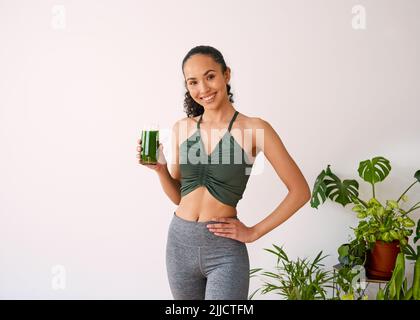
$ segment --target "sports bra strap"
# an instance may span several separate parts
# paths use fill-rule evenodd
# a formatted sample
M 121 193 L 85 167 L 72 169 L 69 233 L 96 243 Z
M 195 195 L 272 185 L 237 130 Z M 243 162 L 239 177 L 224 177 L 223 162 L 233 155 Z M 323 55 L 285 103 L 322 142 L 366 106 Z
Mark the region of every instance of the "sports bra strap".
M 239 112 L 237 111 L 235 111 L 235 113 L 231 120 L 229 124 L 229 125 L 228 129 L 229 133 L 232 127 L 233 123 L 238 115 Z M 200 124 L 202 120 L 203 115 L 202 113 L 197 123 L 197 129 L 201 128 L 200 127 Z
M 235 120 L 239 112 L 237 111 L 235 111 L 235 113 L 231 120 L 228 128 L 229 133 L 232 127 L 233 123 Z
M 201 128 L 200 127 L 200 125 L 203 115 L 202 113 L 201 115 L 198 122 L 197 123 L 197 129 Z

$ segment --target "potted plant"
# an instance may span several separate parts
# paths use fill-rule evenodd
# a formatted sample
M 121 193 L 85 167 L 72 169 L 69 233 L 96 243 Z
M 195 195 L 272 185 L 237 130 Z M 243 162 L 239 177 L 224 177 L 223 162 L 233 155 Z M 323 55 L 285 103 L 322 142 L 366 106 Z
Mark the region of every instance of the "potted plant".
M 384 207 L 373 197 L 368 203 L 366 208 L 362 205 L 357 205 L 353 207 L 353 211 L 357 212 L 358 216 L 361 220 L 358 225 L 354 230 L 356 238 L 365 240 L 369 249 L 365 265 L 367 270 L 367 274 L 369 278 L 387 280 L 391 278 L 392 272 L 394 268 L 396 258 L 401 248 L 408 244 L 408 238 L 413 232 L 412 227 L 416 224 L 407 215 L 407 211 L 403 210 L 396 201 L 390 200 L 386 201 L 386 206 Z
M 338 298 L 342 300 L 359 300 L 368 298 L 365 292 L 366 286 L 359 282 L 364 280 L 364 276 L 359 274 L 363 270 L 359 267 L 364 265 L 366 260 L 366 251 L 367 253 L 365 242 L 361 239 L 356 238 L 348 243 L 342 244 L 337 251 L 339 256 L 338 259 L 341 264 L 334 266 L 336 273 L 335 281 L 337 294 Z
M 364 265 L 366 261 L 366 246 L 364 240 L 359 238 L 357 238 L 348 243 L 342 244 L 338 249 L 338 253 L 339 255 L 338 260 L 342 266 L 346 266 L 353 267 L 357 265 Z
M 360 221 L 354 232 L 356 239 L 365 243 L 367 251 L 367 258 L 365 262 L 368 277 L 386 280 L 390 279 L 397 255 L 402 247 L 406 246 L 408 237 L 413 233 L 412 229 L 415 224 L 408 214 L 420 208 L 420 201 L 405 211 L 401 206 L 400 201 L 407 202 L 406 194 L 416 183 L 420 182 L 420 170 L 416 171 L 414 175 L 415 180 L 401 195 L 397 200 L 387 200 L 385 206 L 380 203 L 376 197 L 375 190 L 375 184 L 384 180 L 389 174 L 391 170 L 390 162 L 383 157 L 376 157 L 370 160 L 360 161 L 358 170 L 359 176 L 365 181 L 372 185 L 372 199 L 365 201 L 359 198 L 359 183 L 355 180 L 346 180 L 342 181 L 330 170 L 330 165 L 320 173 L 315 182 L 311 199 L 311 207 L 316 208 L 321 204 L 325 202 L 327 198 L 340 204 L 344 207 L 352 202 L 353 206 L 352 210 L 356 212 Z
M 417 251 L 415 251 L 409 244 L 404 247 L 403 252 L 400 252 L 397 257 L 395 267 L 390 280 L 387 284 L 384 289 L 380 288 L 377 294 L 377 300 L 420 300 L 420 245 L 417 245 Z M 405 259 L 414 261 L 414 270 L 412 284 L 411 288 L 408 288 L 408 281 L 405 275 Z M 420 238 L 420 218 L 417 222 L 416 234 L 413 240 L 414 245 Z
M 259 290 L 261 294 L 266 294 L 270 292 L 276 293 L 288 300 L 323 300 L 327 299 L 327 288 L 333 288 L 333 284 L 334 276 L 330 270 L 324 270 L 321 262 L 327 256 L 322 256 L 322 251 L 311 261 L 306 258 L 302 259 L 299 258 L 295 261 L 289 259 L 283 248 L 277 246 L 273 244 L 274 249 L 263 249 L 277 256 L 276 272 L 265 271 L 261 268 L 255 268 L 250 270 L 250 276 L 254 277 L 258 275 L 267 277 L 273 281 L 266 280 L 263 285 L 252 293 L 249 297 L 250 301 Z

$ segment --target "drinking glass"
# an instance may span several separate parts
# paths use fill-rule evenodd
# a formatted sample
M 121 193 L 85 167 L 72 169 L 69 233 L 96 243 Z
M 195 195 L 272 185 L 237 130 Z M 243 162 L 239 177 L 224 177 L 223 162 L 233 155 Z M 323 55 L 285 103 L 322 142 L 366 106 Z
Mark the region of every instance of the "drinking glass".
M 152 165 L 157 164 L 158 160 L 159 136 L 159 128 L 158 124 L 155 123 L 143 125 L 141 137 L 141 147 L 142 149 L 140 159 L 142 164 L 148 164 Z

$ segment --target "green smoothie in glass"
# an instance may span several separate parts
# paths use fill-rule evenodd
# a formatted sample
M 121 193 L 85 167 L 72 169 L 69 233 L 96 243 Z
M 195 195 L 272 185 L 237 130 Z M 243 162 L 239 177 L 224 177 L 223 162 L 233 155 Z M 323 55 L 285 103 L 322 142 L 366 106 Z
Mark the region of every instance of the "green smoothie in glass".
M 143 129 L 141 137 L 141 147 L 142 149 L 140 159 L 143 164 L 157 164 L 158 157 L 159 137 L 159 132 L 156 125 L 147 129 Z

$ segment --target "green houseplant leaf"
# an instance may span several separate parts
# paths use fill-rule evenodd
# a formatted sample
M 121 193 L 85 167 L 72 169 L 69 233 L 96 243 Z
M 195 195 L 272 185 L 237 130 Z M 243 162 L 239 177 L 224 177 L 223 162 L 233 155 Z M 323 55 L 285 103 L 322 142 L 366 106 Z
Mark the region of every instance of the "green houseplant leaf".
M 414 177 L 416 178 L 419 183 L 420 181 L 420 170 L 417 170 L 415 173 Z
M 414 236 L 413 242 L 416 243 L 420 238 L 420 218 L 417 222 L 416 233 L 415 238 Z
M 389 161 L 383 157 L 379 156 L 369 160 L 367 160 L 360 162 L 358 170 L 359 176 L 365 181 L 372 185 L 373 198 L 375 198 L 375 191 L 374 184 L 378 182 L 383 181 L 388 175 L 391 170 L 391 166 Z
M 326 171 L 322 169 L 322 171 L 318 176 L 314 184 L 313 192 L 310 203 L 311 207 L 315 208 L 317 209 L 320 204 L 325 202 L 326 198 L 327 198 L 326 193 L 326 186 L 324 182 L 324 179 L 326 175 Z M 330 164 L 328 165 L 327 170 L 328 172 Z
M 327 186 L 326 193 L 330 199 L 343 205 L 343 207 L 349 203 L 353 203 L 352 202 L 353 197 L 358 197 L 358 191 L 359 185 L 356 180 L 344 180 L 343 182 L 335 175 L 332 172 L 325 180 L 326 188 Z
M 311 200 L 311 207 L 318 208 L 319 205 L 325 201 L 327 197 L 334 201 L 339 203 L 344 206 L 354 201 L 358 196 L 358 189 L 359 185 L 357 181 L 353 180 L 345 180 L 342 182 L 330 169 L 330 165 L 328 165 L 326 170 L 323 170 L 317 178 L 314 185 L 313 192 Z
M 323 300 L 327 298 L 327 288 L 332 288 L 334 276 L 330 270 L 324 270 L 322 261 L 326 256 L 322 256 L 322 250 L 312 261 L 306 258 L 302 259 L 290 260 L 283 248 L 273 244 L 275 249 L 271 249 L 265 248 L 264 250 L 273 254 L 277 257 L 276 268 L 276 272 L 265 271 L 259 274 L 265 278 L 264 285 L 252 293 L 251 298 L 259 291 L 261 295 L 271 292 L 276 293 L 289 300 Z M 253 270 L 252 276 L 263 270 L 259 268 Z
M 391 166 L 389 160 L 379 156 L 380 157 L 375 157 L 371 160 L 367 160 L 360 162 L 358 170 L 360 177 L 367 182 L 374 184 L 377 182 L 383 181 L 388 175 L 391 170 Z

